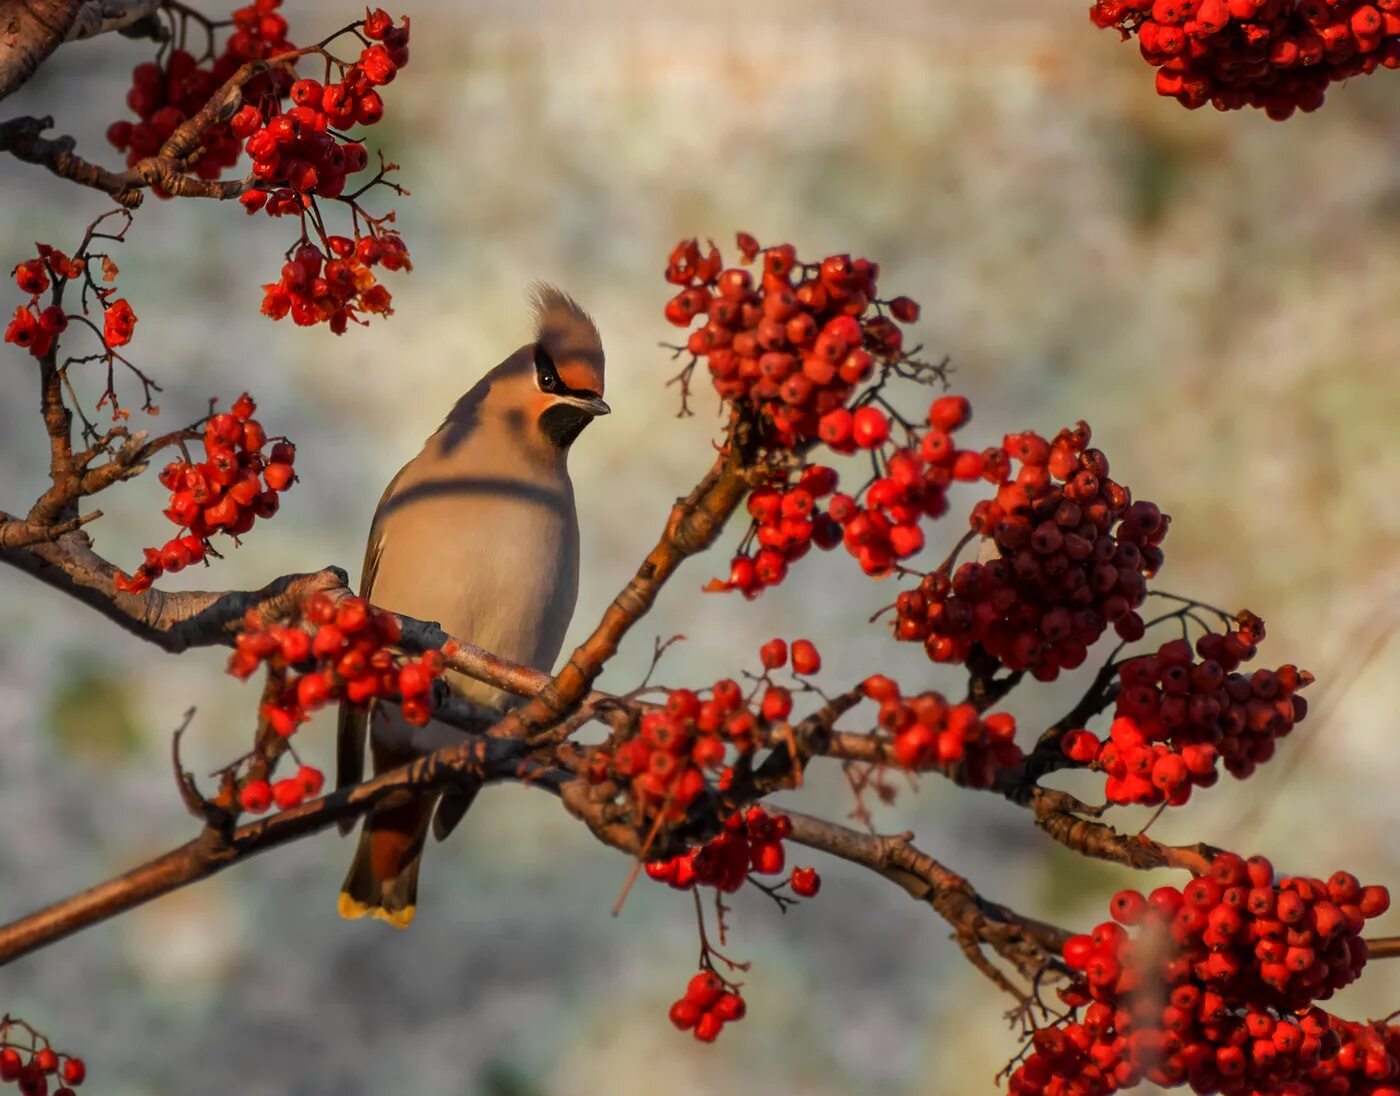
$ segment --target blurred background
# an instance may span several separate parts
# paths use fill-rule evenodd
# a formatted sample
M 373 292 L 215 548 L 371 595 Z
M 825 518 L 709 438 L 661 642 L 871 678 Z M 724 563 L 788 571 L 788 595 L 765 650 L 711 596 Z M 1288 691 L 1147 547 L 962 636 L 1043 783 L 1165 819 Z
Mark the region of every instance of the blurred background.
M 160 426 L 182 423 L 249 388 L 269 431 L 295 437 L 301 478 L 279 514 L 212 570 L 172 578 L 170 587 L 256 587 L 278 574 L 339 563 L 356 575 L 369 519 L 383 485 L 481 373 L 529 338 L 528 282 L 556 280 L 590 308 L 607 340 L 611 415 L 585 434 L 571 457 L 583 524 L 585 577 L 570 645 L 585 634 L 658 534 L 668 507 L 706 468 L 718 422 L 708 391 L 695 418 L 677 420 L 660 270 L 675 240 L 696 233 L 730 249 L 737 228 L 814 256 L 845 249 L 882 263 L 882 289 L 924 303 L 918 338 L 956 365 L 955 388 L 975 401 L 974 444 L 1089 419 L 1119 479 L 1175 516 L 1160 587 L 1267 618 L 1264 665 L 1295 661 L 1317 673 L 1311 718 L 1247 787 L 1228 780 L 1154 826 L 1159 840 L 1217 842 L 1313 874 L 1347 866 L 1368 881 L 1400 882 L 1395 779 L 1400 607 L 1400 384 L 1400 76 L 1385 72 L 1333 90 L 1322 113 L 1275 125 L 1257 114 L 1190 113 L 1156 96 L 1135 48 L 1089 26 L 1081 0 L 708 3 L 418 0 L 410 66 L 386 91 L 387 118 L 374 132 L 414 194 L 395 203 L 416 269 L 388 277 L 397 314 L 340 338 L 259 317 L 260 283 L 275 279 L 291 226 L 200 201 L 147 202 L 116 258 L 140 321 L 133 351 L 162 384 Z M 729 952 L 751 960 L 748 1017 L 707 1048 L 672 1030 L 664 1015 L 695 967 L 691 899 L 642 880 L 617 919 L 607 913 L 629 870 L 540 792 L 495 788 L 447 845 L 429 849 L 417 921 L 407 933 L 336 918 L 333 903 L 352 847 L 329 833 L 250 863 L 3 969 L 0 1002 L 89 1059 L 95 1089 L 112 1095 L 404 1092 L 432 1096 L 616 1093 L 986 1094 L 1016 1045 L 1000 1016 L 1009 1002 L 970 968 L 931 911 L 866 873 L 798 853 L 826 876 L 821 897 L 783 916 L 758 892 L 738 895 Z M 0 569 L 0 920 L 24 914 L 193 836 L 168 772 L 169 733 L 197 705 L 185 758 L 205 772 L 245 749 L 257 696 L 224 674 L 222 649 L 168 657 L 14 571 Z M 755 603 L 699 593 L 705 579 L 724 572 L 737 529 L 712 557 L 688 564 L 609 669 L 602 686 L 626 690 L 645 672 L 655 636 L 686 635 L 659 670 L 662 683 L 702 685 L 755 664 L 757 644 L 773 635 L 814 637 L 836 688 L 878 668 L 956 693 L 963 683 L 865 621 L 894 591 L 865 581 L 844 553 L 808 557 L 786 585 Z M 882 831 L 915 830 L 921 845 L 996 899 L 1064 924 L 1090 926 L 1130 874 L 1063 853 L 1008 804 L 933 782 L 877 816 Z M 90 158 L 117 163 L 102 137 L 149 45 L 111 36 L 63 48 L 5 111 L 53 115 Z M 0 263 L 25 259 L 37 238 L 69 249 L 108 199 L 0 158 Z M 21 509 L 46 483 L 31 360 L 6 347 L 0 379 L 0 505 Z M 154 475 L 104 496 L 97 546 L 128 567 L 165 532 Z M 1399 970 L 1378 967 L 1336 1003 L 1351 1018 L 1383 1015 L 1398 1005 Z M 1011 707 L 1033 726 L 1058 716 L 1085 685 L 1082 678 L 1018 694 Z M 294 0 L 285 7 L 295 41 L 319 38 L 355 10 Z M 804 791 L 804 806 L 842 819 L 852 806 L 838 775 Z M 330 719 L 298 738 L 311 762 L 332 768 Z M 929 552 L 942 555 L 960 531 L 951 518 Z

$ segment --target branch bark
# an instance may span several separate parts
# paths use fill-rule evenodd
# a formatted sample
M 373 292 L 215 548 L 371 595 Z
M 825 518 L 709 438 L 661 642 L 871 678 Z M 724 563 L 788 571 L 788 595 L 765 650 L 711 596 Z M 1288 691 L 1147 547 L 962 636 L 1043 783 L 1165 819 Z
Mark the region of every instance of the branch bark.
M 520 744 L 476 735 L 458 745 L 437 751 L 359 785 L 308 802 L 225 833 L 208 826 L 196 839 L 121 875 L 0 927 L 0 966 L 100 922 L 190 884 L 212 876 L 259 853 L 324 830 L 345 819 L 357 817 L 382 801 L 420 795 L 458 781 L 516 780 L 553 790 L 557 783 L 552 773 L 526 758 Z
M 24 84 L 51 53 L 65 40 L 83 4 L 83 0 L 3 0 L 0 4 L 0 100 Z

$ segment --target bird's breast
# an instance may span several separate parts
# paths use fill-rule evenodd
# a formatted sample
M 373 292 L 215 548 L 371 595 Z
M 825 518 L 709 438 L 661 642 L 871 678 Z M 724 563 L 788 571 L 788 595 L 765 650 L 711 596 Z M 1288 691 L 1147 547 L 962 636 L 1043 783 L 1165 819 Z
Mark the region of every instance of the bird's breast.
M 397 612 L 439 622 L 447 632 L 510 660 L 544 670 L 552 669 L 574 610 L 578 584 L 578 527 L 572 491 L 566 478 L 556 483 L 469 476 L 449 476 L 406 483 L 380 509 L 381 552 L 370 596 L 372 602 Z M 463 693 L 477 702 L 501 705 L 507 695 L 465 678 L 457 683 Z

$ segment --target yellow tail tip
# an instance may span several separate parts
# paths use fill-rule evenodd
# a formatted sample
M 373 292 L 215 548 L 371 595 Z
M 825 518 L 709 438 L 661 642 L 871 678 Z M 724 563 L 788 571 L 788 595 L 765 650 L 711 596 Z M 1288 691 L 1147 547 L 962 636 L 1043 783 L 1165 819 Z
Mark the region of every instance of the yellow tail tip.
M 354 920 L 368 916 L 373 919 L 382 921 L 398 929 L 407 928 L 415 916 L 416 906 L 411 905 L 397 910 L 390 910 L 380 906 L 371 906 L 353 897 L 348 892 L 341 892 L 338 899 L 338 913 L 343 919 Z

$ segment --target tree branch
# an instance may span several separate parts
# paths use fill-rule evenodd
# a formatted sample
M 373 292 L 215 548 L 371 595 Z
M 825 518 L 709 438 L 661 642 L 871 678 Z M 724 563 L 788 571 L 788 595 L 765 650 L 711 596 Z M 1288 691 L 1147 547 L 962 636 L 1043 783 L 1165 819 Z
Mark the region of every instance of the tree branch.
M 1028 981 L 1034 983 L 1048 967 L 1054 967 L 1070 931 L 1022 915 L 981 897 L 966 879 L 942 865 L 912 844 L 912 833 L 884 836 L 859 832 L 844 826 L 789 810 L 783 810 L 793 823 L 792 841 L 867 867 L 903 888 L 912 897 L 931 906 L 950 925 L 968 957 L 1001 987 L 1024 1001 L 1026 996 L 1009 984 L 995 967 L 985 966 L 973 956 L 982 956 L 981 947 L 986 946 L 1011 965 Z
M 713 467 L 692 492 L 673 507 L 662 536 L 624 589 L 614 598 L 596 629 L 572 654 L 559 674 L 516 714 L 519 722 L 530 734 L 564 716 L 581 701 L 630 628 L 648 612 L 662 587 L 683 561 L 711 546 L 751 487 L 756 453 L 751 424 L 737 411 L 732 415 L 724 445 Z
M 225 833 L 208 826 L 196 839 L 117 877 L 0 927 L 0 966 L 90 926 L 217 873 L 259 853 L 331 827 L 340 821 L 362 815 L 377 803 L 419 795 L 459 781 L 519 780 L 553 790 L 557 782 L 549 771 L 526 758 L 520 744 L 477 735 L 451 747 L 441 749 L 359 785 L 299 805 Z
M 80 9 L 85 6 L 82 0 L 7 0 L 0 8 L 0 100 L 24 84 L 44 61 L 65 39 L 73 25 Z

